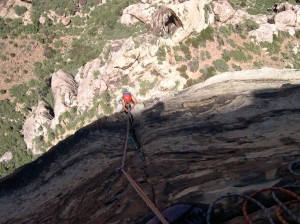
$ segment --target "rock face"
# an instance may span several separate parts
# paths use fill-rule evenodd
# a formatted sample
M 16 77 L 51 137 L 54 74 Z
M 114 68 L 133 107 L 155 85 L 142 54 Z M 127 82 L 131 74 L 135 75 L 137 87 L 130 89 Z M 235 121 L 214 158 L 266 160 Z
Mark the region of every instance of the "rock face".
M 59 116 L 70 108 L 74 106 L 76 106 L 77 84 L 74 79 L 71 75 L 61 70 L 60 70 L 53 74 L 52 75 L 51 84 L 51 88 L 54 100 L 54 118 L 51 122 L 51 127 L 55 127 L 55 125 L 59 123 Z
M 152 16 L 155 10 L 155 7 L 154 7 L 149 4 L 146 4 L 140 3 L 138 4 L 134 4 L 129 6 L 123 11 L 122 16 L 120 20 L 120 22 L 128 26 L 136 24 L 139 21 L 141 21 L 146 24 L 150 24 Z
M 79 111 L 83 111 L 92 106 L 93 100 L 95 96 L 99 95 L 106 90 L 107 90 L 107 86 L 104 80 L 103 81 L 104 74 L 100 73 L 101 61 L 100 59 L 95 59 L 79 69 L 79 71 L 76 76 L 75 79 L 78 84 L 78 92 L 77 96 L 78 108 Z
M 186 38 L 191 32 L 195 31 L 199 32 L 208 26 L 205 22 L 205 16 L 204 5 L 210 3 L 211 0 L 200 1 L 194 0 L 188 0 L 178 4 L 174 4 L 174 2 L 166 1 L 165 2 L 161 1 L 143 1 L 144 4 L 141 3 L 129 6 L 123 11 L 123 15 L 120 21 L 127 25 L 136 23 L 138 20 L 144 22 L 148 28 L 148 32 L 151 32 L 158 36 L 171 39 L 175 44 L 182 40 Z M 156 5 L 159 4 L 159 7 Z
M 24 140 L 27 146 L 27 150 L 31 151 L 33 155 L 37 154 L 41 154 L 42 152 L 38 150 L 35 144 L 35 138 L 40 137 L 44 138 L 45 133 L 47 133 L 46 126 L 50 126 L 50 120 L 53 118 L 49 110 L 49 106 L 43 101 L 39 101 L 37 106 L 33 108 L 32 107 L 32 111 L 26 119 L 24 123 L 23 128 Z
M 250 38 L 251 36 L 255 37 L 256 41 L 260 42 L 265 41 L 269 42 L 273 42 L 273 35 L 276 34 L 274 35 L 278 34 L 278 29 L 277 31 L 276 26 L 275 24 L 271 24 L 265 23 L 267 24 L 262 24 L 258 29 L 250 31 L 249 34 Z
M 276 13 L 274 20 L 277 27 L 294 26 L 296 22 L 296 13 L 292 10 L 289 10 L 281 12 L 277 14 Z
M 231 18 L 232 18 L 235 12 L 235 11 L 231 5 L 225 0 L 222 0 L 218 1 L 214 1 L 213 4 L 214 7 L 213 8 L 214 13 L 219 16 L 220 20 L 220 22 L 225 22 Z
M 133 177 L 159 209 L 163 210 L 171 205 L 187 202 L 209 204 L 217 197 L 229 193 L 239 193 L 272 186 L 279 182 L 286 182 L 291 177 L 286 166 L 291 162 L 300 159 L 299 149 L 300 129 L 299 125 L 300 119 L 300 71 L 263 69 L 255 71 L 245 71 L 234 73 L 224 73 L 176 94 L 175 98 L 171 96 L 146 104 L 146 109 L 140 113 L 134 114 L 135 121 L 133 129 L 141 147 L 137 150 L 133 144 L 129 144 L 125 168 L 128 173 Z M 128 182 L 117 170 L 121 166 L 126 132 L 126 117 L 116 114 L 110 117 L 102 119 L 79 131 L 74 135 L 52 149 L 37 160 L 0 182 L 0 201 L 1 205 L 0 216 L 1 223 L 119 223 L 146 223 L 153 215 Z M 240 223 L 232 221 L 228 220 L 227 224 Z

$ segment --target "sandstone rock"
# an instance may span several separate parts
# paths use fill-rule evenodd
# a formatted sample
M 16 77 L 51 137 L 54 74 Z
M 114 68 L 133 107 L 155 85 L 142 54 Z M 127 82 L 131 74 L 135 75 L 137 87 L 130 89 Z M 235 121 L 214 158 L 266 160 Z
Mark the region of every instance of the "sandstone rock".
M 136 23 L 139 21 L 143 22 L 145 24 L 150 24 L 152 16 L 155 10 L 155 8 L 149 4 L 145 4 L 139 3 L 138 4 L 134 4 L 129 6 L 123 10 L 123 12 L 120 22 L 128 26 Z
M 163 6 L 160 6 L 155 12 L 152 17 L 152 31 L 156 36 L 160 36 L 166 38 L 172 37 L 175 32 L 178 28 L 182 27 L 182 23 L 173 10 L 167 7 Z
M 79 68 L 78 72 L 75 77 L 75 79 L 78 84 L 78 91 L 77 95 L 78 109 L 81 112 L 92 106 L 93 100 L 97 95 L 98 97 L 102 93 L 107 90 L 107 85 L 105 81 L 104 80 L 105 75 L 100 69 L 102 64 L 100 59 L 96 59 L 94 60 L 89 62 L 85 65 L 80 68 Z
M 39 23 L 43 25 L 44 23 L 45 25 L 46 20 L 47 19 L 43 16 L 40 16 L 39 21 Z
M 52 75 L 51 84 L 51 88 L 54 100 L 54 114 L 55 116 L 51 123 L 51 127 L 55 128 L 55 125 L 59 123 L 59 116 L 70 108 L 76 105 L 77 85 L 76 81 L 75 83 L 73 76 L 61 70 L 60 70 L 53 74 Z
M 0 158 L 0 163 L 6 163 L 10 161 L 12 158 L 13 160 L 13 156 L 12 152 L 8 151 L 4 153 Z
M 47 133 L 46 125 L 50 126 L 50 122 L 52 118 L 52 116 L 49 109 L 49 105 L 43 101 L 39 101 L 37 106 L 32 108 L 32 112 L 27 116 L 23 126 L 24 141 L 25 141 L 27 148 L 28 151 L 35 155 L 35 154 L 39 154 L 43 153 L 36 147 L 34 141 L 36 138 L 41 136 L 44 137 L 45 133 Z
M 295 26 L 296 22 L 296 13 L 294 11 L 290 10 L 286 11 L 284 11 L 277 14 L 276 14 L 274 19 L 276 27 L 280 28 L 288 26 Z
M 210 0 L 196 1 L 198 0 L 191 0 L 180 4 L 170 5 L 168 5 L 168 9 L 169 8 L 176 13 L 175 14 L 178 18 L 182 25 L 182 27 L 177 27 L 176 31 L 170 39 L 174 42 L 172 43 L 177 43 L 184 39 L 194 31 L 199 32 L 206 28 L 208 26 L 205 22 L 205 15 L 204 6 L 210 2 Z
M 31 16 L 31 12 L 32 6 L 31 1 L 13 0 L 3 0 L 5 1 L 0 1 L 0 17 L 7 18 L 16 18 L 20 17 L 16 15 L 14 8 L 16 6 L 23 6 L 27 8 L 27 12 L 24 13 L 21 17 L 21 18 L 25 25 L 28 24 L 32 23 L 30 16 Z
M 299 29 L 300 28 L 300 9 L 296 11 L 296 25 Z
M 62 24 L 66 26 L 67 26 L 71 23 L 71 19 L 68 17 L 62 17 L 61 20 Z
M 277 5 L 273 6 L 275 7 L 274 9 L 276 13 L 279 13 L 284 11 L 293 10 L 294 8 L 295 7 L 291 4 L 287 2 L 282 2 L 284 3 L 281 3 Z
M 265 41 L 269 42 L 273 42 L 273 35 L 276 34 L 277 34 L 277 30 L 275 24 L 271 24 L 265 23 L 267 24 L 262 24 L 258 29 L 250 31 L 248 35 L 251 37 L 252 36 L 253 36 L 257 39 L 255 40 L 259 42 Z
M 213 1 L 213 10 L 216 15 L 219 15 L 220 19 L 220 22 L 225 22 L 229 19 L 232 18 L 235 12 L 235 11 L 231 5 L 225 0 L 221 0 L 217 1 Z
M 293 70 L 265 69 L 224 74 L 212 77 L 205 82 L 164 98 L 158 98 L 153 101 L 144 102 L 145 106 L 143 111 L 134 115 L 133 131 L 141 146 L 138 150 L 129 142 L 125 169 L 161 211 L 172 205 L 187 202 L 209 204 L 221 195 L 229 193 L 244 193 L 281 184 L 292 183 L 287 181 L 295 180 L 288 170 L 288 164 L 295 160 L 299 160 L 300 118 L 299 110 L 300 106 L 299 96 L 300 92 L 300 72 Z M 116 114 L 110 117 L 104 118 L 79 131 L 43 156 L 0 183 L 0 204 L 0 223 L 23 223 L 28 221 L 38 223 L 46 222 L 53 223 L 121 223 L 146 223 L 153 215 L 121 173 L 116 172 L 122 161 L 126 132 L 127 118 L 121 114 Z M 241 204 L 236 204 L 239 210 L 236 216 L 241 216 Z M 229 219 L 226 223 L 243 223 L 243 221 L 231 222 Z M 256 220 L 266 218 L 255 216 Z M 236 200 L 224 200 L 229 203 Z M 230 208 L 229 212 L 233 212 L 235 208 Z M 256 197 L 260 202 L 263 197 Z M 104 205 L 99 207 L 94 204 Z
M 231 24 L 237 24 L 241 23 L 247 19 L 252 18 L 252 16 L 248 13 L 245 11 L 241 9 L 239 9 L 235 11 L 233 16 L 229 20 L 228 19 L 226 23 Z

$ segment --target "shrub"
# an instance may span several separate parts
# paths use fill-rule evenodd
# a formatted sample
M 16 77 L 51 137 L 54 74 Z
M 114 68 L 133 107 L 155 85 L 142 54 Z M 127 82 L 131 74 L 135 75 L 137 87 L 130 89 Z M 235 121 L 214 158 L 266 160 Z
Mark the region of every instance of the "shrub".
M 246 62 L 252 59 L 252 56 L 245 54 L 246 53 L 240 50 L 230 50 L 232 51 L 225 50 L 222 55 L 222 56 L 225 61 L 230 61 L 228 60 L 233 59 L 235 61 L 242 62 Z
M 181 76 L 186 79 L 188 79 L 189 78 L 186 72 L 187 70 L 187 66 L 185 65 L 180 66 L 182 67 L 175 69 L 180 72 L 180 76 Z
M 219 31 L 227 37 L 231 35 L 232 33 L 232 31 L 226 26 L 221 26 L 219 29 Z
M 2 61 L 6 61 L 8 59 L 5 55 L 1 55 L 1 59 Z
M 100 101 L 100 105 L 102 109 L 105 114 L 111 114 L 112 112 L 112 108 L 110 103 L 111 99 L 111 98 L 110 94 L 106 91 L 105 92 L 101 94 L 100 99 L 101 99 Z
M 53 58 L 55 56 L 56 52 L 54 49 L 48 46 L 47 45 L 44 49 L 44 56 L 49 59 Z
M 160 46 L 157 51 L 156 54 L 157 57 L 159 61 L 165 61 L 166 59 L 166 53 L 165 46 Z
M 300 30 L 297 30 L 295 34 L 295 35 L 299 40 L 300 38 Z
M 140 89 L 139 93 L 144 96 L 149 90 L 153 89 L 157 82 L 158 81 L 157 78 L 152 82 L 151 82 L 147 80 L 142 80 L 140 83 Z
M 15 13 L 19 16 L 23 15 L 27 10 L 28 9 L 24 6 L 18 6 L 18 5 L 14 7 Z
M 191 57 L 191 53 L 188 46 L 183 44 L 180 44 L 180 48 L 184 54 L 187 60 L 191 60 L 192 56 Z
M 219 59 L 214 61 L 213 60 L 213 64 L 216 69 L 217 70 L 221 72 L 225 72 L 229 70 L 227 69 L 229 69 L 227 64 L 225 60 L 221 59 Z
M 7 91 L 3 89 L 1 89 L 0 92 L 0 94 L 6 94 Z
M 179 62 L 183 60 L 182 56 L 181 56 L 177 54 L 174 55 L 176 61 Z
M 232 63 L 232 68 L 236 71 L 241 71 L 242 69 L 239 65 L 233 64 Z
M 274 42 L 271 43 L 267 42 L 261 42 L 260 45 L 261 43 L 261 47 L 263 47 L 267 48 L 270 55 L 274 54 L 278 54 L 280 51 L 280 45 L 278 43 Z
M 261 50 L 259 45 L 257 45 L 253 42 L 244 42 L 243 45 L 247 51 L 253 52 L 254 53 L 258 55 L 260 55 L 261 51 L 260 53 Z

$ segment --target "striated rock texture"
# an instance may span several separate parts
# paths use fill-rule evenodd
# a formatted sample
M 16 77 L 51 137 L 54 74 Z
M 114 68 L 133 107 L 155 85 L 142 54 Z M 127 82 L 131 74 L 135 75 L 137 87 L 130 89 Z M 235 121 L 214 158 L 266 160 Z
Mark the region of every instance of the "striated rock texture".
M 37 154 L 41 154 L 42 152 L 38 150 L 35 144 L 35 139 L 39 137 L 44 138 L 44 136 L 47 132 L 46 126 L 50 126 L 50 122 L 53 117 L 50 110 L 49 109 L 49 105 L 43 101 L 39 101 L 37 106 L 32 108 L 32 112 L 28 115 L 24 123 L 23 128 L 24 140 L 27 146 L 27 150 L 30 150 L 33 155 Z
M 51 127 L 55 127 L 55 125 L 59 123 L 59 116 L 73 106 L 76 106 L 77 84 L 74 79 L 73 76 L 61 70 L 60 70 L 53 74 L 52 75 L 51 84 L 51 88 L 54 100 L 54 118 L 51 122 Z
M 129 145 L 125 166 L 127 171 L 139 184 L 161 210 L 178 203 L 190 203 L 194 202 L 208 204 L 218 196 L 229 192 L 238 193 L 272 186 L 280 181 L 287 181 L 290 176 L 286 166 L 291 162 L 300 158 L 299 148 L 300 130 L 300 71 L 263 69 L 255 71 L 245 71 L 234 73 L 224 73 L 167 98 L 153 102 L 145 102 L 146 108 L 143 112 L 134 114 L 135 122 L 133 128 L 141 147 L 136 149 L 133 144 Z M 37 160 L 17 171 L 0 182 L 0 223 L 36 223 L 146 223 L 153 215 L 128 182 L 117 170 L 121 166 L 126 130 L 126 118 L 119 113 L 110 117 L 104 118 L 84 128 L 49 151 Z M 226 223 L 242 223 L 230 220 Z

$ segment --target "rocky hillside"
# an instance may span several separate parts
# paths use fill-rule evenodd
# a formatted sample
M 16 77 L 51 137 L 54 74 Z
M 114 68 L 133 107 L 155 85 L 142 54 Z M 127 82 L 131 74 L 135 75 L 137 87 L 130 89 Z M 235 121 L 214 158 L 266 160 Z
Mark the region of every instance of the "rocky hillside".
M 153 0 L 101 1 L 97 0 L 79 1 L 58 0 L 48 1 L 2 1 L 0 6 L 1 50 L 0 73 L 1 71 L 0 110 L 2 115 L 0 139 L 3 146 L 0 150 L 0 175 L 4 176 L 20 166 L 36 158 L 47 151 L 52 147 L 78 130 L 102 117 L 111 115 L 117 111 L 119 99 L 123 89 L 130 90 L 141 102 L 137 111 L 143 111 L 148 102 L 153 102 L 157 97 L 161 99 L 205 80 L 212 76 L 222 73 L 266 67 L 299 69 L 300 50 L 299 43 L 300 33 L 300 8 L 295 1 L 274 5 L 267 0 L 260 3 L 249 0 L 239 3 L 233 0 L 203 1 L 193 0 L 185 1 Z
M 260 69 L 261 70 L 226 73 L 216 76 L 173 95 L 168 95 L 153 102 L 146 103 L 143 111 L 134 113 L 134 129 L 140 148 L 136 148 L 130 142 L 125 167 L 128 172 L 141 186 L 158 208 L 162 210 L 174 204 L 196 202 L 203 205 L 211 203 L 215 198 L 228 192 L 239 193 L 269 187 L 277 184 L 296 183 L 288 169 L 288 164 L 300 158 L 299 150 L 300 92 L 300 72 L 295 70 Z M 123 176 L 116 172 L 121 165 L 126 133 L 126 117 L 121 112 L 111 116 L 102 118 L 80 130 L 50 150 L 32 163 L 25 166 L 0 182 L 0 223 L 146 223 L 153 215 Z M 237 207 L 229 209 L 231 215 L 227 217 L 227 223 L 243 223 Z M 255 223 L 261 223 L 262 215 L 257 214 L 251 216 Z

